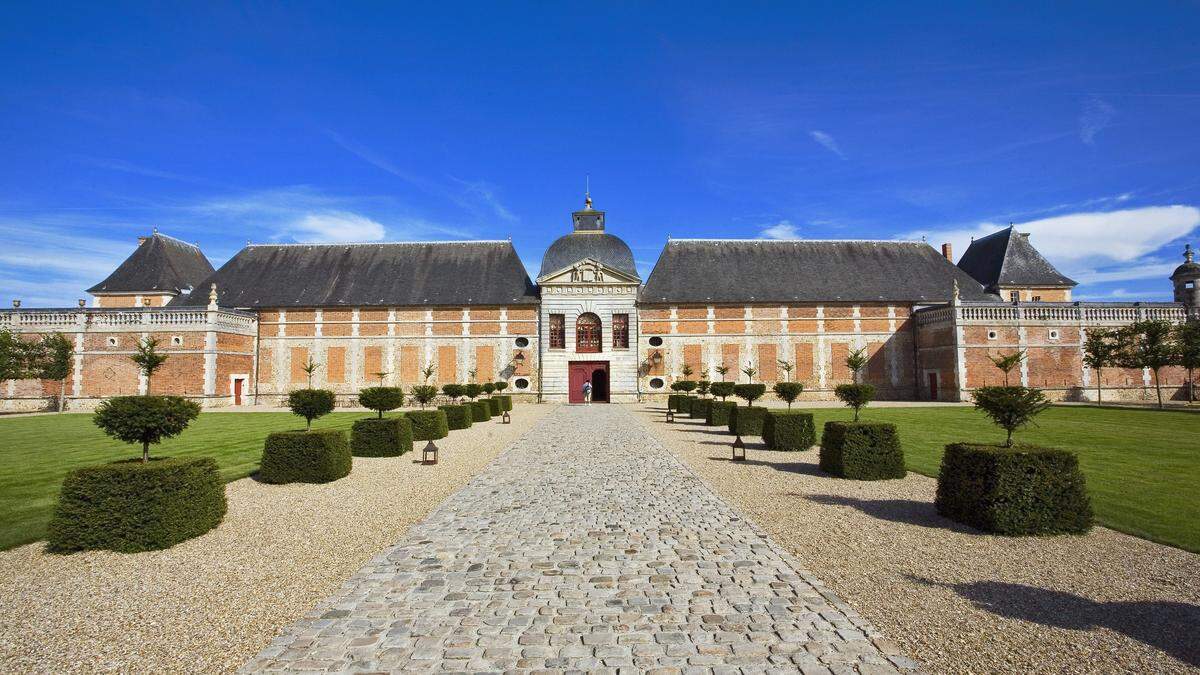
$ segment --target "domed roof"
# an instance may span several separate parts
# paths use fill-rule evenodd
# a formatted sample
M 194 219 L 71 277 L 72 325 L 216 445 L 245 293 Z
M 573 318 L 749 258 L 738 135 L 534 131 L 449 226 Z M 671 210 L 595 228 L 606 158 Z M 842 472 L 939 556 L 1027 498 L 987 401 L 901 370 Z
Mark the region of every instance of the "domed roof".
M 572 265 L 582 260 L 590 258 L 599 262 L 607 267 L 639 279 L 630 246 L 618 237 L 601 231 L 577 231 L 563 236 L 554 241 L 547 250 L 542 261 L 539 277 Z
M 1187 278 L 1200 279 L 1200 263 L 1194 262 L 1194 256 L 1190 244 L 1185 247 L 1185 253 L 1184 251 L 1185 262 L 1175 269 L 1170 278 L 1174 280 L 1177 279 Z

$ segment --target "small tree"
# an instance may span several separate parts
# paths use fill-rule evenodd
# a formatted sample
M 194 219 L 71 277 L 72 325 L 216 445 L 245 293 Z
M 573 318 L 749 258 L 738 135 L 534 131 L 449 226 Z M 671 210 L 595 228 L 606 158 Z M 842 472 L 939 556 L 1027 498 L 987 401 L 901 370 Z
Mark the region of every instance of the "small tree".
M 41 343 L 39 370 L 39 378 L 59 382 L 59 393 L 57 399 L 57 410 L 60 414 L 64 409 L 66 381 L 71 372 L 74 351 L 71 342 L 61 333 L 57 332 L 43 336 Z
M 779 399 L 785 401 L 790 409 L 793 403 L 803 391 L 804 385 L 800 383 L 792 382 L 777 382 L 773 387 L 773 391 Z
M 437 387 L 430 385 L 417 385 L 412 388 L 412 396 L 420 405 L 423 409 L 436 398 L 438 391 Z
M 715 369 L 718 374 L 721 375 L 722 381 L 725 381 L 726 376 L 731 369 L 725 365 L 721 365 L 715 368 Z
M 711 383 L 710 389 L 713 395 L 721 398 L 722 401 L 725 401 L 727 397 L 733 394 L 735 385 L 734 383 L 725 381 Z
M 464 394 L 464 389 L 463 385 L 451 383 L 453 384 L 446 384 L 441 387 L 443 394 L 456 403 Z
M 384 386 L 384 379 L 391 373 L 380 371 L 375 373 L 374 372 L 375 377 L 379 380 L 379 386 L 382 387 Z
M 319 369 L 320 365 L 313 360 L 310 355 L 305 364 L 300 367 L 306 373 L 307 379 L 307 387 L 310 391 L 312 388 L 312 379 L 315 372 Z
M 150 391 L 150 382 L 153 375 L 167 360 L 168 355 L 157 352 L 158 340 L 152 337 L 148 337 L 137 344 L 136 353 L 129 358 L 136 363 L 146 380 L 146 389 Z
M 697 391 L 702 397 L 707 396 L 712 383 L 705 379 L 697 382 Z
M 778 362 L 778 367 L 785 372 L 785 381 L 791 382 L 791 374 L 794 366 L 791 362 L 784 360 L 780 359 Z
M 1195 401 L 1195 370 L 1200 369 L 1200 321 L 1192 320 L 1175 326 L 1175 341 L 1177 349 L 1178 363 L 1187 370 L 1188 390 L 1188 398 L 1189 402 Z
M 835 387 L 835 395 L 846 405 L 850 407 L 854 410 L 854 421 L 858 423 L 860 415 L 860 409 L 866 406 L 873 400 L 875 392 L 874 386 L 868 383 L 857 383 L 853 384 L 842 384 Z
M 477 373 L 477 369 L 468 369 L 468 374 L 470 382 L 474 383 L 476 379 Z
M 681 374 L 683 375 L 683 379 L 689 379 L 694 372 L 691 366 L 685 363 L 681 368 Z
M 358 396 L 359 404 L 366 408 L 377 411 L 378 416 L 381 420 L 384 412 L 400 408 L 404 401 L 404 391 L 397 387 L 384 387 L 371 387 L 361 390 Z
M 26 370 L 25 343 L 9 330 L 0 330 L 0 382 L 11 380 L 24 379 Z
M 306 431 L 310 431 L 312 421 L 333 411 L 335 407 L 335 397 L 334 392 L 328 390 L 314 389 L 302 389 L 290 392 L 288 398 L 288 407 L 295 414 L 302 417 L 306 420 Z
M 678 390 L 683 392 L 686 394 L 696 389 L 697 385 L 697 382 L 690 380 L 681 380 L 676 383 L 678 386 Z
M 1025 357 L 1025 351 L 1018 351 L 1010 354 L 1004 354 L 994 357 L 989 354 L 988 358 L 1004 375 L 1004 386 L 1009 386 L 1009 376 L 1012 370 L 1018 367 Z
M 845 364 L 852 374 L 852 380 L 859 383 L 861 370 L 866 366 L 868 361 L 865 348 L 860 348 L 850 352 L 845 360 Z
M 472 401 L 483 393 L 483 390 L 482 386 L 474 382 L 463 385 L 463 393 Z
M 495 384 L 492 382 L 486 382 L 481 385 L 482 392 L 489 396 L 495 391 Z
M 178 435 L 200 414 L 200 406 L 194 402 L 175 396 L 120 396 L 105 400 L 95 410 L 93 421 L 106 435 L 126 443 L 140 443 L 142 447 L 142 462 L 149 462 L 149 446 Z
M 746 400 L 748 407 L 752 407 L 754 401 L 762 397 L 765 393 L 766 389 L 765 384 L 738 384 L 734 386 L 734 393 L 740 398 Z
M 1098 403 L 1102 403 L 1102 372 L 1105 367 L 1116 366 L 1121 349 L 1117 331 L 1097 328 L 1087 330 L 1084 346 L 1083 357 L 1083 362 L 1094 372 Z
M 1149 320 L 1136 322 L 1127 326 L 1121 330 L 1121 341 L 1123 348 L 1121 359 L 1123 366 L 1148 369 L 1153 373 L 1159 409 L 1163 407 L 1160 373 L 1161 368 L 1178 363 L 1178 353 L 1173 339 L 1173 326 L 1170 322 L 1162 320 Z
M 501 393 L 508 387 L 508 383 L 505 381 L 498 381 L 494 383 L 495 390 L 497 393 Z
M 759 371 L 749 363 L 748 363 L 746 367 L 741 369 L 741 372 L 747 376 L 749 382 L 753 384 L 754 376 Z
M 1012 447 L 1012 434 L 1017 429 L 1032 423 L 1035 416 L 1051 405 L 1041 390 L 1022 386 L 990 386 L 977 388 L 973 393 L 975 407 L 989 416 L 995 424 L 1006 430 L 1007 434 L 1005 443 L 1006 447 Z

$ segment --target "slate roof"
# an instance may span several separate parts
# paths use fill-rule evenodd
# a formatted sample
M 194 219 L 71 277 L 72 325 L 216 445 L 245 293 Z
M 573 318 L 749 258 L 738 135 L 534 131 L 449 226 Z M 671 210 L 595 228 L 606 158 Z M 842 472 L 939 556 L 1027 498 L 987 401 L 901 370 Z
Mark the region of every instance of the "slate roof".
M 628 245 L 620 238 L 602 231 L 576 231 L 561 237 L 554 241 L 543 256 L 539 277 L 567 267 L 586 258 L 591 258 L 606 266 L 639 279 L 632 252 Z
M 177 292 L 194 286 L 213 273 L 212 265 L 197 246 L 160 234 L 156 232 L 139 244 L 135 251 L 113 272 L 106 279 L 86 290 L 93 294 L 153 292 Z
M 1011 226 L 1005 229 L 973 241 L 958 263 L 959 267 L 988 289 L 993 291 L 1002 286 L 1073 287 L 1078 284 L 1061 273 L 1032 246 L 1028 239 L 1028 235 L 1018 232 Z
M 508 305 L 537 303 L 537 293 L 510 241 L 467 241 L 459 242 L 407 242 L 403 243 L 248 245 L 208 278 L 202 281 L 191 295 L 174 299 L 172 306 L 207 305 L 210 285 L 216 282 L 219 306 L 238 308 L 269 307 Z
M 958 281 L 961 299 L 972 301 L 999 300 L 926 243 L 885 241 L 748 240 L 669 240 L 640 294 L 642 303 L 873 302 L 949 302 L 954 280 Z

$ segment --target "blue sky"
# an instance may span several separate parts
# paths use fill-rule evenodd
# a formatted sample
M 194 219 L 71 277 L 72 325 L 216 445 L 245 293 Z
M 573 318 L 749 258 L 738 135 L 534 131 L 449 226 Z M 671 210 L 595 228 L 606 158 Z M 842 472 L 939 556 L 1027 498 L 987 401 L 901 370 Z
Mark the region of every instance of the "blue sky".
M 528 267 L 536 271 L 545 246 L 569 228 L 569 212 L 581 206 L 585 174 L 613 232 L 627 239 L 647 274 L 667 237 L 921 238 L 953 241 L 959 255 L 972 237 L 1015 222 L 1065 272 L 1082 282 L 1077 298 L 1169 300 L 1169 276 L 1187 239 L 1200 245 L 1200 7 L 1198 3 L 881 3 L 848 10 L 840 3 L 477 3 L 291 3 L 211 4 L 9 3 L 0 14 L 0 297 L 37 305 L 67 305 L 119 263 L 150 228 L 199 244 L 217 266 L 247 242 L 512 238 Z

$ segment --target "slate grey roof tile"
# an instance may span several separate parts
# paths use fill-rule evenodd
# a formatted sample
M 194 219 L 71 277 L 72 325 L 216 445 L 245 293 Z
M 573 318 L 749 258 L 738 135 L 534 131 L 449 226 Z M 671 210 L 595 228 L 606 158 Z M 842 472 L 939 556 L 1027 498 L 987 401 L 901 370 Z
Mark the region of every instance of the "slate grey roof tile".
M 151 292 L 177 292 L 194 286 L 213 273 L 212 265 L 197 246 L 157 233 L 143 240 L 132 254 L 105 279 L 86 291 L 93 294 Z
M 1075 287 L 1077 283 L 1061 273 L 1035 249 L 1028 239 L 1028 235 L 1018 232 L 1012 226 L 973 241 L 958 263 L 958 267 L 965 271 L 986 288 L 993 291 L 1002 286 L 1067 287 Z

